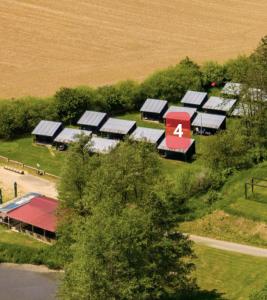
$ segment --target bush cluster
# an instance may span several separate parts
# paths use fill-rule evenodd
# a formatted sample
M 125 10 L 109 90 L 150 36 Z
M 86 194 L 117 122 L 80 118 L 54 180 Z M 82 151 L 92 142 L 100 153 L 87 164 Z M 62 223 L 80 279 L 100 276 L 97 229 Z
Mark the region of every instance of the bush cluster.
M 30 133 L 37 123 L 42 119 L 55 120 L 59 120 L 63 122 L 67 125 L 74 125 L 85 110 L 98 110 L 107 112 L 111 115 L 121 114 L 138 110 L 146 98 L 150 98 L 165 99 L 172 102 L 179 102 L 184 94 L 188 89 L 195 90 L 207 90 L 214 81 L 218 87 L 226 80 L 237 79 L 242 80 L 245 76 L 246 68 L 242 65 L 249 59 L 246 57 L 241 57 L 227 63 L 223 66 L 214 62 L 208 62 L 201 67 L 187 58 L 183 60 L 178 64 L 161 71 L 156 72 L 140 84 L 133 81 L 125 81 L 112 85 L 104 86 L 94 89 L 89 87 L 67 88 L 62 88 L 56 92 L 54 96 L 48 99 L 29 97 L 21 99 L 3 100 L 0 103 L 0 138 L 8 139 Z

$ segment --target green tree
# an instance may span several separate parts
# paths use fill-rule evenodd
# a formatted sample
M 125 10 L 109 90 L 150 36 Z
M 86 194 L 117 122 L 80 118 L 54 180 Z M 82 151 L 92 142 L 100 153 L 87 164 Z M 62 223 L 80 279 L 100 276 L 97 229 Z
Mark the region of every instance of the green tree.
M 67 124 L 75 124 L 82 115 L 85 110 L 95 109 L 96 96 L 94 90 L 90 88 L 86 87 L 81 87 L 79 88 L 62 88 L 55 94 L 56 106 L 57 114 L 60 120 Z
M 249 300 L 266 300 L 267 298 L 267 283 L 261 290 L 254 293 L 250 295 Z
M 168 69 L 161 71 L 155 73 L 143 82 L 140 87 L 140 95 L 139 99 L 143 101 L 147 98 L 165 99 L 169 101 L 175 102 L 179 102 L 185 93 L 188 89 L 195 90 L 202 90 L 201 73 L 198 65 L 191 61 L 190 59 L 186 58 L 177 65 L 173 67 L 169 67 Z
M 227 61 L 225 65 L 225 75 L 227 80 L 230 81 L 238 83 L 242 83 L 246 82 L 246 80 L 248 73 L 249 68 L 251 64 L 251 61 L 249 57 L 245 56 L 238 56 L 237 58 Z
M 201 69 L 203 76 L 203 82 L 204 86 L 208 87 L 212 84 L 211 83 L 215 82 L 217 86 L 221 86 L 225 78 L 225 67 L 216 62 L 210 61 L 207 62 L 205 62 L 201 68 Z
M 71 227 L 71 236 L 72 242 L 69 249 L 74 255 L 66 266 L 64 279 L 59 294 L 62 299 L 160 299 L 166 296 L 174 295 L 191 284 L 189 276 L 193 266 L 184 259 L 192 255 L 191 244 L 184 235 L 175 232 L 176 218 L 182 205 L 171 188 L 171 184 L 162 176 L 159 161 L 156 153 L 151 146 L 145 143 L 138 144 L 125 142 L 107 156 L 93 156 L 88 160 L 89 170 L 84 173 L 86 185 L 83 189 L 83 197 L 74 193 L 75 203 L 69 198 L 69 191 L 65 196 L 64 187 L 73 185 L 66 172 L 62 179 L 61 198 L 63 202 L 62 209 L 68 206 L 68 223 Z M 70 169 L 75 160 L 68 163 Z M 64 240 L 64 232 L 60 239 Z M 81 165 L 80 168 L 88 168 Z

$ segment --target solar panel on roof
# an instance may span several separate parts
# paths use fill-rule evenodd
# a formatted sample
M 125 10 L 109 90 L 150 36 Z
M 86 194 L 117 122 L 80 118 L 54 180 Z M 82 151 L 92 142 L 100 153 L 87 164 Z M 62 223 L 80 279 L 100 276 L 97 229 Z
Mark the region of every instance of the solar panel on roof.
M 134 140 L 138 141 L 142 141 L 142 140 L 155 144 L 162 138 L 165 132 L 164 130 L 158 129 L 149 128 L 141 127 L 137 127 L 130 137 Z
M 54 141 L 58 143 L 70 143 L 78 141 L 80 136 L 83 135 L 89 136 L 93 133 L 90 131 L 83 130 L 71 128 L 65 128 L 55 139 Z
M 207 95 L 207 93 L 206 92 L 190 91 L 191 90 L 187 91 L 183 98 L 182 97 L 181 103 L 194 105 L 201 106 L 205 99 Z
M 36 193 L 29 193 L 21 197 L 16 198 L 1 205 L 0 206 L 0 212 L 6 213 L 23 205 L 31 201 L 33 198 L 41 196 L 40 194 Z
M 92 138 L 88 144 L 89 149 L 91 152 L 98 153 L 107 153 L 109 152 L 117 146 L 119 142 L 118 140 L 114 140 L 105 138 L 97 137 L 92 137 Z
M 140 110 L 141 112 L 156 113 L 161 114 L 164 109 L 165 108 L 167 103 L 169 103 L 165 100 L 153 99 L 147 99 L 144 103 Z
M 96 127 L 100 125 L 103 120 L 104 120 L 107 115 L 106 113 L 93 111 L 86 111 L 82 116 L 77 123 L 79 125 L 95 126 Z
M 164 138 L 164 139 L 160 144 L 158 147 L 158 150 L 162 150 L 167 151 L 179 153 L 186 153 L 189 149 L 191 146 L 195 141 L 194 139 L 190 139 L 190 143 L 189 141 L 188 146 L 185 150 L 184 148 L 179 149 L 175 148 L 176 149 L 170 148 L 168 147 L 166 143 L 166 138 Z
M 182 112 L 180 113 L 184 112 L 189 114 L 190 118 L 192 118 L 192 116 L 196 113 L 197 109 L 195 108 L 188 107 L 182 106 L 170 106 L 166 113 L 165 113 L 163 117 L 164 119 L 166 118 L 168 113 L 173 112 Z
M 57 122 L 51 121 L 43 120 L 39 122 L 39 123 L 32 132 L 33 135 L 38 135 L 50 137 L 53 137 L 54 135 L 57 131 L 62 125 L 62 123 L 61 122 Z
M 105 124 L 101 127 L 100 132 L 110 133 L 119 134 L 125 135 L 129 133 L 136 124 L 136 122 L 134 121 L 125 120 L 113 118 L 109 118 Z
M 208 109 L 222 111 L 227 112 L 231 110 L 234 105 L 235 105 L 236 101 L 235 99 L 226 99 L 219 97 L 211 96 L 205 104 L 204 103 L 203 109 Z
M 197 115 L 192 123 L 192 126 L 198 127 L 202 127 L 214 129 L 219 129 L 226 118 L 226 117 L 222 115 L 203 113 L 197 113 Z
M 235 96 L 236 96 L 240 95 L 242 88 L 242 84 L 238 83 L 231 82 L 227 82 L 224 86 L 222 90 L 222 93 L 226 95 Z

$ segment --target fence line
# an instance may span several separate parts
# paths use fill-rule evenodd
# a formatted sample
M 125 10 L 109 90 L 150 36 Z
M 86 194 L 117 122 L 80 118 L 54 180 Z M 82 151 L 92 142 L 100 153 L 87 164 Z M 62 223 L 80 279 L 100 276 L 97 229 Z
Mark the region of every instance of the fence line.
M 40 174 L 41 171 L 42 173 L 42 174 L 55 179 L 60 179 L 60 177 L 56 175 L 49 173 L 34 167 L 30 166 L 18 161 L 10 159 L 7 157 L 0 155 L 0 159 L 5 161 L 7 163 L 15 164 L 20 166 L 23 169 L 28 169 L 34 171 L 38 174 Z

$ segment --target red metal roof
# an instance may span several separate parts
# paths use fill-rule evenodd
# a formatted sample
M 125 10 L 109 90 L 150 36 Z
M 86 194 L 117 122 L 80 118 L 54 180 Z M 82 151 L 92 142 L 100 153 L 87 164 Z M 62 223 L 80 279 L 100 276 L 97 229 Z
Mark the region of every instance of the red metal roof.
M 51 232 L 55 232 L 56 228 L 56 220 L 57 222 L 56 213 L 59 204 L 57 200 L 49 198 L 43 197 L 35 197 L 28 203 L 9 212 L 7 215 L 11 218 L 24 223 L 32 225 Z

